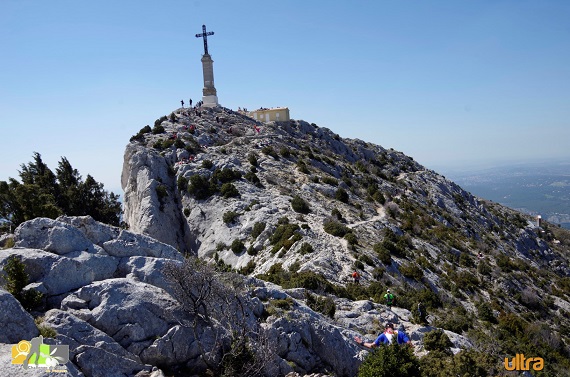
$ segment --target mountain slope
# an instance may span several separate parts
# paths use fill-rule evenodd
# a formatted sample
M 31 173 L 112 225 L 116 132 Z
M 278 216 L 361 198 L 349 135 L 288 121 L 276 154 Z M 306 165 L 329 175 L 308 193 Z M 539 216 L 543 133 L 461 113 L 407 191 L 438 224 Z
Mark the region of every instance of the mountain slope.
M 553 364 L 560 365 L 568 357 L 570 296 L 569 237 L 563 230 L 547 226 L 537 229 L 521 214 L 491 202 L 476 198 L 455 184 L 399 152 L 359 140 L 344 139 L 327 129 L 301 121 L 262 124 L 228 108 L 192 110 L 181 108 L 135 135 L 126 149 L 122 180 L 125 193 L 125 220 L 133 231 L 147 234 L 176 248 L 288 287 L 300 286 L 353 299 L 372 299 L 379 302 L 387 286 L 395 290 L 399 306 L 413 310 L 420 300 L 429 308 L 431 324 L 469 336 L 479 351 L 491 347 L 484 339 L 495 332 L 506 331 L 505 340 L 513 331 L 506 324 L 516 322 L 521 332 L 511 344 L 503 339 L 491 351 L 498 362 L 529 342 L 529 353 L 549 352 Z M 363 276 L 362 285 L 350 284 L 350 274 L 357 268 Z M 527 341 L 537 334 L 551 340 L 547 347 L 538 341 Z

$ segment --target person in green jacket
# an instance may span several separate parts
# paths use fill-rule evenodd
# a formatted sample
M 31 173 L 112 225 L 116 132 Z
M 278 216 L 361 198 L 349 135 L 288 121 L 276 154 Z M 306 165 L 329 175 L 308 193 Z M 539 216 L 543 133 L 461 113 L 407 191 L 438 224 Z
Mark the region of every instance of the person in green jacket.
M 386 294 L 384 296 L 385 301 L 387 306 L 391 309 L 391 307 L 393 304 L 394 299 L 394 295 L 390 292 L 390 289 L 388 289 Z

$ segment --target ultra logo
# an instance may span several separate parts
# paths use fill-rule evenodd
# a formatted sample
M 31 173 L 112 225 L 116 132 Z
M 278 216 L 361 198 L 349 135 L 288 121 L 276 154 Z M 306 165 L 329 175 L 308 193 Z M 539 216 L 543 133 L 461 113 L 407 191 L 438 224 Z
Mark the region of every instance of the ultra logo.
M 12 345 L 12 364 L 21 364 L 25 370 L 30 366 L 33 367 L 37 367 L 54 368 L 69 361 L 69 345 L 53 345 L 43 344 L 43 336 L 37 336 L 30 341 L 22 340 L 16 345 Z
M 520 371 L 527 371 L 531 369 L 531 368 L 536 371 L 541 371 L 544 367 L 544 362 L 543 358 L 537 357 L 525 358 L 524 354 L 517 354 L 513 359 L 512 357 L 510 362 L 508 358 L 504 358 L 504 365 L 506 370 L 511 371 L 515 370 Z

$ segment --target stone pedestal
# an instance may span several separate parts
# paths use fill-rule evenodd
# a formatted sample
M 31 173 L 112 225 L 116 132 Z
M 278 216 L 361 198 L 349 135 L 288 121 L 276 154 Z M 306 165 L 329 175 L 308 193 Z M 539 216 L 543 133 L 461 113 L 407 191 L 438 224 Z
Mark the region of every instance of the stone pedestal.
M 204 54 L 201 60 L 202 61 L 203 71 L 204 85 L 202 102 L 203 100 L 203 106 L 209 107 L 213 107 L 218 106 L 217 92 L 214 86 L 213 64 L 213 60 L 209 54 Z

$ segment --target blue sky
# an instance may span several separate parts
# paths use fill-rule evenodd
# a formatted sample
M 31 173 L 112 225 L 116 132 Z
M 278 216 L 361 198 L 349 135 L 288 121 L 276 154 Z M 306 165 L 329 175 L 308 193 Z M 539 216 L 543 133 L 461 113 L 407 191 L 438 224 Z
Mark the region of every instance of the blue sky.
M 89 173 L 109 189 L 122 195 L 120 180 L 125 144 L 139 129 L 179 107 L 180 100 L 200 99 L 203 84 L 200 59 L 203 49 L 202 40 L 194 37 L 204 23 L 215 35 L 209 38 L 209 50 L 214 62 L 215 81 L 220 104 L 231 109 L 288 106 L 292 117 L 325 126 L 344 137 L 358 138 L 404 152 L 428 168 L 439 170 L 452 167 L 546 158 L 570 158 L 570 1 L 481 0 L 450 1 L 252 1 L 216 0 L 160 1 L 0 0 L 0 180 L 18 176 L 19 165 L 30 161 L 36 150 L 54 171 L 62 155 L 85 176 Z

